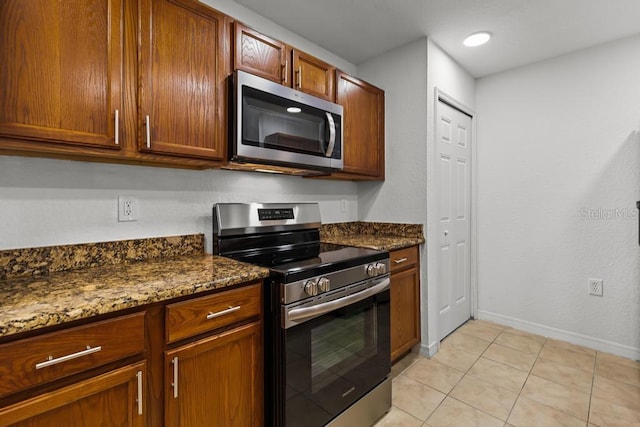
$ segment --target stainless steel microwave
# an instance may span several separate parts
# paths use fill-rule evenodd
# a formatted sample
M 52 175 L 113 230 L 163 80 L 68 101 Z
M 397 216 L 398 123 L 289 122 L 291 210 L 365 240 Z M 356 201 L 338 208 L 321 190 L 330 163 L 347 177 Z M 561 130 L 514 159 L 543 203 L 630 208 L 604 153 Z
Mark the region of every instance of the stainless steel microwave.
M 255 166 L 252 170 L 262 170 L 259 165 L 269 165 L 294 168 L 302 175 L 324 174 L 341 170 L 343 166 L 343 108 L 339 105 L 298 91 L 269 80 L 241 71 L 236 71 L 233 76 L 233 116 L 230 152 L 230 161 Z

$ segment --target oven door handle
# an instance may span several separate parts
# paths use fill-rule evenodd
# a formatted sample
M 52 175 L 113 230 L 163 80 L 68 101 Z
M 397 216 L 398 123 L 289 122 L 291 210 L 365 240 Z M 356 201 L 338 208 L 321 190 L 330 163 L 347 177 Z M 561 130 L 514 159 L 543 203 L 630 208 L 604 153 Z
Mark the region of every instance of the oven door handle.
M 325 303 L 310 307 L 289 310 L 286 317 L 286 322 L 293 321 L 298 321 L 321 315 L 349 305 L 358 302 L 388 289 L 390 285 L 390 278 L 386 278 L 380 282 L 380 283 L 359 292 Z

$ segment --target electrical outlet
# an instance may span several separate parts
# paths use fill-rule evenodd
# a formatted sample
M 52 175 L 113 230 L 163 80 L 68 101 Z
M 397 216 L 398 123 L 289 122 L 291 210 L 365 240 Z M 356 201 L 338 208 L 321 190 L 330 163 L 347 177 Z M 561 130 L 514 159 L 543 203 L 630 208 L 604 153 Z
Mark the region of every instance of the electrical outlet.
M 594 279 L 590 278 L 589 280 L 588 278 L 588 293 L 591 295 L 599 296 L 603 296 L 603 280 L 601 279 Z
M 130 196 L 118 196 L 118 221 L 123 222 L 138 221 L 138 201 L 136 197 Z

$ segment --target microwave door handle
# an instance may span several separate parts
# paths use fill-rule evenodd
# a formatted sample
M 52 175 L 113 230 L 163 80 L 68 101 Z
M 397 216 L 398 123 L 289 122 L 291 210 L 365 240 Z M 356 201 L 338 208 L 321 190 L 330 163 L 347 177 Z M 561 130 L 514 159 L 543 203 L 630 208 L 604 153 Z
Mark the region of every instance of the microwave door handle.
M 329 132 L 330 132 L 327 150 L 326 149 L 325 155 L 326 157 L 330 157 L 332 156 L 335 144 L 335 139 L 336 133 L 335 122 L 330 112 L 325 112 L 329 125 Z

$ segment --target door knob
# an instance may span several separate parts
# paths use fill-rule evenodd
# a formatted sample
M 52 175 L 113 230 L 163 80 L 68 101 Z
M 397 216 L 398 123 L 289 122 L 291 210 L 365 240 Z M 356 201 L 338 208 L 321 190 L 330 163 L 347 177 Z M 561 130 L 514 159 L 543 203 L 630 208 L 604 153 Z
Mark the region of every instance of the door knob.
M 448 236 L 449 233 L 448 230 L 444 230 L 444 236 Z

